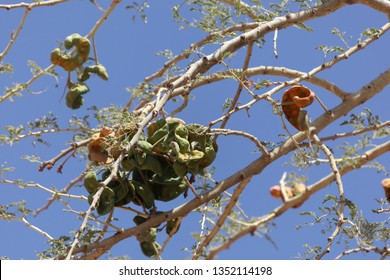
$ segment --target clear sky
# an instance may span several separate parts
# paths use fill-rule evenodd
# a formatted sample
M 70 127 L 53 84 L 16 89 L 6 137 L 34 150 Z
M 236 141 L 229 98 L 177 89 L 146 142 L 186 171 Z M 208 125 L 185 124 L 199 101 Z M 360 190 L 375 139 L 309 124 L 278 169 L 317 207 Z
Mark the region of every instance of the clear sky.
M 171 18 L 171 7 L 183 1 L 151 1 L 146 13 L 148 19 L 146 24 L 139 18 L 132 20 L 133 12 L 124 8 L 133 1 L 122 1 L 101 28 L 95 37 L 99 60 L 108 70 L 110 78 L 107 82 L 94 77 L 89 84 L 91 92 L 85 95 L 84 106 L 76 111 L 68 109 L 62 96 L 66 81 L 66 73 L 60 68 L 55 69 L 61 76 L 57 82 L 54 78 L 46 76 L 33 83 L 31 90 L 35 93 L 23 92 L 23 96 L 0 104 L 0 126 L 25 124 L 51 112 L 59 118 L 59 123 L 65 126 L 72 116 L 83 116 L 91 112 L 87 109 L 94 105 L 100 108 L 113 104 L 117 106 L 125 105 L 130 95 L 125 89 L 136 85 L 163 65 L 165 58 L 154 54 L 167 48 L 176 54 L 208 35 L 194 29 L 180 30 Z M 255 47 L 250 66 L 283 66 L 302 71 L 308 71 L 324 62 L 323 52 L 314 48 L 320 45 L 343 45 L 338 37 L 330 33 L 333 27 L 337 27 L 351 37 L 349 44 L 354 45 L 363 30 L 369 27 L 380 28 L 387 20 L 383 14 L 360 5 L 346 7 L 325 18 L 319 18 L 306 23 L 315 31 L 309 32 L 293 27 L 279 31 L 277 43 L 279 58 L 273 56 L 272 33 L 265 36 L 266 44 L 261 48 Z M 14 64 L 14 74 L 0 76 L 0 88 L 11 87 L 13 83 L 28 81 L 32 76 L 26 61 L 32 60 L 45 69 L 50 63 L 50 52 L 67 36 L 73 33 L 87 34 L 102 13 L 88 1 L 72 1 L 60 5 L 35 9 L 29 14 L 23 29 L 3 63 Z M 298 214 L 304 211 L 317 211 L 326 194 L 337 194 L 336 184 L 332 184 L 327 188 L 317 193 L 298 209 L 293 209 L 276 219 L 270 227 L 269 238 L 273 241 L 253 236 L 246 236 L 218 255 L 218 259 L 294 259 L 305 252 L 304 244 L 325 246 L 330 233 L 321 234 L 322 226 L 306 226 L 296 231 L 295 226 L 312 222 L 312 218 Z M 43 160 L 48 160 L 67 147 L 71 133 L 45 135 L 48 146 L 37 143 L 34 147 L 28 138 L 12 146 L 0 145 L 0 162 L 15 167 L 15 171 L 7 175 L 7 179 L 19 179 L 37 182 L 47 187 L 63 188 L 86 167 L 85 161 L 74 159 L 64 167 L 62 175 L 54 171 L 37 172 L 38 165 L 20 158 L 24 155 L 38 155 Z M 385 34 L 381 39 L 329 70 L 322 72 L 319 76 L 329 80 L 348 92 L 354 92 L 384 71 L 389 67 L 390 34 Z M 269 187 L 278 183 L 283 173 L 292 171 L 308 177 L 310 185 L 331 171 L 328 165 L 308 170 L 301 170 L 282 164 L 291 158 L 286 155 L 268 167 L 259 175 L 253 178 L 240 199 L 241 206 L 249 217 L 264 215 L 279 205 L 280 201 L 270 198 L 268 191 Z M 186 110 L 177 115 L 188 123 L 196 122 L 205 125 L 221 116 L 223 101 L 234 96 L 237 85 L 231 82 L 222 82 L 194 90 L 192 94 L 194 98 Z M 46 249 L 45 238 L 19 222 L 8 222 L 0 219 L 0 256 L 7 256 L 13 259 L 35 259 L 35 253 Z M 375 200 L 384 196 L 380 183 L 385 174 L 377 174 L 376 169 L 363 169 L 348 174 L 343 179 L 347 198 L 355 202 L 368 219 L 377 220 L 385 219 L 371 212 L 379 206 Z M 229 121 L 228 128 L 248 131 L 260 140 L 278 142 L 284 139 L 277 135 L 285 133 L 277 116 L 272 114 L 272 107 L 265 103 L 257 103 L 250 111 L 250 118 L 243 111 Z M 220 181 L 259 157 L 254 145 L 248 141 L 235 136 L 219 136 L 219 154 L 214 163 L 216 170 L 214 179 Z M 49 210 L 43 211 L 37 218 L 29 217 L 29 221 L 56 238 L 80 227 L 81 220 L 59 203 L 53 203 Z M 195 242 L 190 233 L 199 233 L 201 214 L 193 213 L 184 219 L 179 233 L 171 240 L 162 257 L 166 259 L 182 259 L 191 257 L 190 249 Z M 11 185 L 0 185 L 0 204 L 8 204 L 26 199 L 28 208 L 38 209 L 47 203 L 48 196 L 46 192 L 35 189 L 21 189 Z M 0 50 L 4 49 L 9 40 L 10 32 L 16 29 L 23 14 L 23 9 L 6 10 L 0 9 Z M 390 104 L 389 86 L 375 98 L 352 111 L 357 114 L 367 106 L 384 121 L 389 120 L 390 114 L 385 104 Z M 113 257 L 126 255 L 134 259 L 144 259 L 136 240 L 132 238 L 118 244 L 110 251 Z M 321 88 L 309 85 L 330 109 L 339 101 L 333 94 Z M 334 124 L 321 132 L 320 136 L 329 136 L 346 128 L 338 125 L 343 121 L 338 119 Z M 122 227 L 133 227 L 132 214 L 117 211 Z M 159 210 L 168 210 L 186 201 L 179 199 L 169 203 L 158 203 Z M 322 114 L 322 109 L 317 102 L 309 110 L 312 120 Z M 75 210 L 86 211 L 88 206 L 85 202 L 71 202 Z M 242 65 L 242 52 L 231 63 L 236 67 Z M 379 158 L 380 162 L 390 168 L 388 154 Z M 84 189 L 74 187 L 70 193 L 87 195 Z M 207 54 L 220 46 L 212 45 L 202 51 Z M 340 252 L 335 243 L 333 258 Z M 111 1 L 98 1 L 104 8 Z M 167 110 L 175 108 L 177 104 L 168 104 Z M 330 147 L 335 150 L 338 144 L 329 142 Z M 363 258 L 361 254 L 349 258 Z M 16 1 L 0 1 L 4 4 Z M 275 96 L 281 100 L 281 92 Z M 157 241 L 163 243 L 165 236 Z M 274 81 L 283 81 L 278 76 Z M 269 76 L 256 79 L 270 79 Z M 249 94 L 242 101 L 249 100 Z M 290 132 L 295 130 L 289 125 Z

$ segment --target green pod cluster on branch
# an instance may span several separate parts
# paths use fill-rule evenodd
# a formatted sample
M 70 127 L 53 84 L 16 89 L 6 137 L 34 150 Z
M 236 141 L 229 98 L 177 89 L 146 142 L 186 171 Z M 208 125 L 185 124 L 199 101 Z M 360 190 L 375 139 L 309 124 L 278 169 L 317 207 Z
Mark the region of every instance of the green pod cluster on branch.
M 139 194 L 139 199 L 142 203 L 144 207 L 149 208 L 154 205 L 154 200 L 165 201 L 170 201 L 176 198 L 187 190 L 188 186 L 185 182 L 184 177 L 178 177 L 173 169 L 170 165 L 165 165 L 162 174 L 156 174 L 149 170 L 139 170 L 137 169 L 133 171 L 132 181 L 138 183 L 140 188 L 143 192 Z
M 56 48 L 51 52 L 50 59 L 52 64 L 60 66 L 65 70 L 69 72 L 76 71 L 77 73 L 81 71 L 84 63 L 88 60 L 91 46 L 90 42 L 87 37 L 83 37 L 79 34 L 75 33 L 65 38 L 63 45 L 65 49 Z M 69 108 L 74 109 L 80 108 L 83 104 L 83 98 L 81 95 L 89 91 L 88 87 L 83 83 L 90 77 L 90 73 L 94 73 L 104 80 L 108 80 L 108 74 L 106 68 L 100 64 L 88 66 L 83 69 L 83 71 L 78 76 L 78 82 L 76 83 L 69 82 L 68 85 L 69 90 L 66 96 L 66 103 Z M 65 51 L 73 48 L 75 50 L 73 55 Z
M 141 205 L 147 209 L 153 208 L 155 200 L 164 201 L 171 201 L 188 190 L 188 184 L 185 177 L 189 174 L 205 174 L 205 168 L 215 160 L 218 147 L 211 137 L 207 132 L 207 127 L 197 124 L 193 124 L 185 125 L 184 121 L 177 119 L 161 119 L 150 124 L 147 128 L 147 137 L 142 134 L 137 143 L 128 151 L 128 155 L 124 158 L 121 164 L 124 171 L 132 174 L 132 181 L 135 187 L 136 193 L 136 198 L 132 201 L 137 205 Z
M 197 124 L 192 124 L 186 125 L 178 120 L 169 120 L 161 119 L 149 125 L 147 130 L 148 134 L 148 140 L 153 146 L 153 150 L 154 152 L 168 155 L 173 161 L 173 167 L 178 176 L 185 176 L 188 172 L 192 174 L 203 174 L 205 168 L 211 164 L 215 160 L 218 148 L 216 144 L 207 133 L 207 127 Z
M 90 48 L 90 41 L 86 38 L 76 33 L 66 37 L 64 43 L 64 47 L 68 50 L 75 47 L 76 53 L 72 56 L 64 52 L 59 48 L 54 49 L 51 53 L 50 59 L 53 64 L 63 67 L 67 71 L 73 71 L 77 68 L 82 66 L 87 60 L 89 56 Z

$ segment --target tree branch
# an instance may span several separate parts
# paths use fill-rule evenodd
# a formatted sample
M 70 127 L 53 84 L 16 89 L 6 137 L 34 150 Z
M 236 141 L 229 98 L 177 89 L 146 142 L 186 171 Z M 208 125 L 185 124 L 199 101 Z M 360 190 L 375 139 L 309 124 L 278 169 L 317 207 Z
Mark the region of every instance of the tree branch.
M 368 6 L 372 8 L 388 15 L 389 17 L 390 15 L 390 2 L 387 0 L 351 0 L 355 3 L 359 3 Z
M 98 243 L 92 243 L 87 245 L 82 248 L 76 248 L 73 253 L 90 252 L 102 246 L 109 249 L 122 240 L 135 235 L 149 228 L 174 218 L 187 216 L 192 210 L 202 205 L 208 201 L 216 197 L 226 190 L 248 177 L 260 174 L 268 165 L 296 148 L 293 140 L 289 139 L 270 152 L 270 157 L 262 156 L 245 167 L 222 181 L 211 190 L 201 195 L 200 198 L 195 198 L 182 205 L 175 208 L 170 211 L 154 216 L 139 226 L 126 229 L 122 232 L 114 235 L 103 240 Z M 331 123 L 346 114 L 354 108 L 365 102 L 380 92 L 390 81 L 390 68 L 355 93 L 348 96 L 344 102 L 332 109 L 332 116 L 325 113 L 312 123 L 318 133 Z M 314 188 L 308 191 L 303 195 L 295 197 L 282 206 L 271 213 L 264 221 L 264 223 L 275 217 L 280 215 L 292 206 L 308 198 L 311 194 L 328 185 L 335 179 L 333 174 L 317 182 Z M 359 166 L 390 150 L 390 140 L 365 154 L 360 161 Z M 293 137 L 299 142 L 303 140 L 306 136 L 304 132 L 299 132 Z M 342 175 L 354 169 L 353 167 L 347 167 L 339 171 Z M 248 231 L 248 233 L 256 229 L 256 227 Z M 59 255 L 58 258 L 63 258 Z
M 290 208 L 297 204 L 302 203 L 305 201 L 313 194 L 324 188 L 330 184 L 335 180 L 334 174 L 333 172 L 322 179 L 311 185 L 307 187 L 307 191 L 298 196 L 292 198 L 282 205 L 269 212 L 268 214 L 260 218 L 250 226 L 249 226 L 235 235 L 229 238 L 227 242 L 219 247 L 211 251 L 208 256 L 208 259 L 213 259 L 215 255 L 223 250 L 228 248 L 227 244 L 231 244 L 241 238 L 256 231 L 258 227 L 280 216 Z M 390 151 L 390 141 L 388 141 L 366 152 L 356 164 L 357 165 L 346 167 L 340 170 L 340 175 L 344 175 L 351 171 L 359 168 L 366 163 L 387 152 Z
M 0 4 L 0 9 L 4 9 L 9 10 L 19 8 L 26 8 L 31 10 L 31 9 L 39 7 L 47 6 L 51 6 L 70 1 L 68 0 L 49 0 L 47 1 L 39 1 L 31 3 L 27 3 L 23 2 L 15 4 Z
M 21 31 L 24 25 L 26 19 L 28 15 L 31 10 L 30 8 L 26 8 L 21 20 L 15 33 L 13 33 L 11 38 L 9 42 L 4 50 L 0 55 L 0 62 L 1 62 L 3 58 L 7 55 L 9 51 L 15 42 Z

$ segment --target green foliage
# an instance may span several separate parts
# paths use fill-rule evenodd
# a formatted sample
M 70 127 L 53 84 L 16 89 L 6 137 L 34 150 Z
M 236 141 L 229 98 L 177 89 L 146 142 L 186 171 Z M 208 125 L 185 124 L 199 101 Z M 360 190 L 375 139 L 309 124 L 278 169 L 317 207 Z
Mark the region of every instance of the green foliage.
M 338 29 L 339 28 L 334 27 L 334 29 L 333 27 L 331 33 L 338 36 L 340 40 L 344 43 L 345 47 L 350 48 L 349 43 L 348 45 L 348 41 L 353 37 L 351 36 L 347 38 L 345 38 L 346 36 L 346 32 L 343 32 Z
M 17 220 L 21 218 L 24 218 L 33 213 L 32 209 L 26 207 L 26 203 L 27 203 L 25 200 L 17 202 L 13 202 L 8 205 L 0 205 L 0 218 L 2 219 L 11 221 L 16 219 Z
M 67 236 L 61 236 L 58 238 L 49 240 L 47 243 L 49 246 L 49 248 L 41 252 L 37 252 L 37 257 L 42 260 L 43 259 L 52 259 L 59 255 L 66 255 L 68 249 L 70 238 Z
M 358 39 L 358 43 L 360 43 L 366 39 L 369 38 L 374 37 L 379 35 L 380 30 L 374 27 L 370 27 L 372 28 L 368 28 L 364 31 L 362 33 Z
M 191 21 L 185 19 L 185 17 L 181 15 L 181 10 L 184 8 L 183 5 L 173 7 L 172 11 L 174 20 L 180 24 L 180 29 L 189 28 L 198 28 L 208 33 L 219 31 L 226 28 L 228 25 L 233 23 L 231 16 L 231 8 L 215 0 L 211 1 L 197 0 L 186 0 L 185 2 L 189 9 L 189 12 L 197 14 Z
M 327 233 L 331 234 L 338 231 L 334 229 L 339 226 L 340 230 L 338 236 L 334 236 L 329 242 L 333 242 L 343 246 L 344 250 L 347 250 L 354 247 L 361 248 L 364 252 L 364 248 L 370 246 L 376 246 L 380 248 L 381 244 L 386 244 L 390 238 L 389 222 L 389 218 L 382 221 L 371 221 L 364 217 L 363 213 L 355 203 L 349 199 L 345 199 L 342 201 L 334 195 L 326 195 L 323 201 L 323 207 L 319 207 L 320 215 L 319 215 L 314 212 L 304 212 L 300 215 L 311 217 L 313 218 L 313 222 L 308 222 L 303 225 L 305 226 L 320 226 L 320 229 L 323 234 Z M 306 250 L 303 255 L 307 258 L 315 259 L 321 257 L 323 253 L 323 247 L 318 245 L 314 246 L 305 243 Z M 345 216 L 343 220 L 339 221 L 339 211 L 341 203 L 349 210 L 344 212 Z M 298 225 L 297 230 L 301 229 L 302 225 Z
M 136 12 L 132 15 L 132 19 L 134 22 L 137 18 L 137 16 L 140 16 L 141 20 L 145 23 L 149 22 L 146 14 L 146 11 L 149 7 L 148 1 L 142 1 L 141 3 L 134 1 L 132 1 L 132 4 L 126 6 L 126 9 Z
M 13 65 L 12 65 L 8 63 L 2 64 L 4 63 L 0 62 L 0 74 L 4 74 L 4 73 L 8 75 L 11 75 L 9 74 L 13 73 L 14 69 Z

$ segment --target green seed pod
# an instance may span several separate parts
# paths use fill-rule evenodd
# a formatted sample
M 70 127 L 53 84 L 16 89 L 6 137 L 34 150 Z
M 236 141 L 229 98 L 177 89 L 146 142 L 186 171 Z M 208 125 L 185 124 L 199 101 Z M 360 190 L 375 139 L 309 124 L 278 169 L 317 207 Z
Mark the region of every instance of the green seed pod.
M 147 153 L 143 152 L 145 151 L 135 149 L 134 156 L 136 161 L 138 165 L 138 166 L 142 165 L 145 161 L 147 157 Z
M 145 184 L 142 184 L 136 181 L 133 181 L 133 182 L 135 189 L 136 195 L 141 202 L 144 206 L 145 208 L 149 209 L 153 207 L 154 203 L 154 195 L 152 190 L 151 187 Z
M 59 65 L 63 60 L 63 58 L 61 54 L 61 49 L 59 48 L 55 48 L 51 53 L 50 57 L 51 63 L 55 65 Z
M 178 124 L 175 130 L 175 140 L 178 144 L 180 148 L 180 152 L 183 153 L 189 152 L 191 150 L 189 149 L 190 145 L 188 140 L 188 132 L 187 128 L 183 125 L 182 124 Z
M 68 36 L 67 36 L 64 41 L 64 47 L 69 50 L 70 49 L 77 44 L 78 45 L 80 41 L 81 38 L 83 38 L 80 34 L 76 33 L 73 34 Z
M 170 201 L 176 198 L 188 189 L 188 185 L 183 180 L 180 184 L 174 185 L 166 185 L 152 184 L 151 186 L 156 200 L 165 201 Z
M 126 171 L 128 171 L 128 172 L 133 170 L 136 166 L 133 165 L 130 161 L 128 157 L 126 157 L 122 160 L 121 164 L 122 168 Z
M 90 78 L 90 74 L 91 73 L 87 72 L 86 71 L 87 68 L 85 68 L 83 72 L 79 75 L 78 79 L 80 82 L 84 82 Z
M 79 56 L 83 59 L 83 62 L 87 61 L 89 55 L 90 49 L 90 43 L 88 39 L 83 37 L 83 38 L 79 39 L 81 40 L 75 44 L 76 49 L 77 48 Z
M 206 145 L 204 149 L 204 156 L 200 162 L 199 165 L 199 167 L 203 169 L 204 168 L 208 166 L 215 160 L 218 148 L 217 144 L 215 143 L 210 143 Z
M 147 141 L 153 145 L 153 151 L 159 153 L 167 153 L 170 149 L 170 143 L 175 140 L 173 132 L 175 128 L 175 125 L 173 125 L 164 121 L 159 120 L 152 126 L 151 124 L 151 128 L 147 130 L 154 133 L 153 134 L 149 134 Z M 159 126 L 164 123 L 164 125 L 160 127 Z
M 141 242 L 140 245 L 142 251 L 145 256 L 150 257 L 152 258 L 157 256 L 161 247 L 157 242 Z
M 143 170 L 149 170 L 156 174 L 160 175 L 164 174 L 162 172 L 162 167 L 160 161 L 151 155 L 147 155 L 144 162 L 138 166 Z
M 140 242 L 154 242 L 156 239 L 157 233 L 157 229 L 155 228 L 151 228 L 142 232 L 138 235 L 137 236 L 137 240 Z
M 95 74 L 99 75 L 97 76 L 104 80 L 108 80 L 109 78 L 106 68 L 102 65 L 100 64 L 98 65 L 97 66 L 97 73 Z
M 178 219 L 179 218 L 173 218 L 175 219 L 168 220 L 166 226 L 166 232 L 168 235 L 171 234 L 172 231 L 175 226 Z M 181 223 L 179 223 L 178 227 L 177 227 L 175 232 L 172 234 L 176 234 L 180 228 Z
M 127 180 L 121 179 L 123 178 L 119 178 L 115 181 L 111 181 L 108 185 L 114 192 L 115 196 L 114 195 L 115 206 L 119 206 L 118 202 L 119 204 L 124 199 L 128 192 L 128 185 Z
M 97 207 L 97 213 L 102 216 L 107 214 L 111 212 L 114 206 L 114 198 L 115 194 L 114 193 L 110 188 L 106 187 L 105 187 L 101 195 L 98 206 Z
M 72 109 L 76 109 L 80 108 L 83 104 L 84 100 L 83 100 L 82 96 L 76 93 L 69 91 L 66 96 L 66 103 L 67 107 L 71 108 Z
M 114 194 L 113 190 L 108 187 L 104 187 L 104 189 L 99 199 L 96 209 L 98 214 L 102 216 L 107 214 L 110 213 L 114 206 L 114 198 L 115 194 Z M 90 194 L 88 198 L 88 201 L 90 205 L 92 203 L 94 194 Z
M 64 45 L 66 49 L 70 49 L 73 47 L 75 47 L 77 51 L 77 55 L 74 57 L 78 57 L 82 60 L 80 65 L 85 62 L 88 58 L 90 50 L 90 41 L 86 38 L 76 33 L 65 38 Z
M 135 188 L 133 183 L 131 182 L 133 181 L 128 180 L 128 191 L 125 197 L 120 201 L 115 204 L 115 206 L 122 206 L 127 204 L 133 201 L 135 197 Z
M 173 168 L 178 177 L 184 177 L 188 172 L 188 167 L 184 164 L 178 161 L 175 161 L 173 164 Z
M 96 173 L 93 171 L 88 171 L 84 177 L 84 186 L 88 192 L 89 193 L 91 194 L 96 192 L 99 186 L 99 183 L 97 179 Z
M 148 154 L 151 154 L 152 153 L 153 145 L 146 141 L 138 141 L 136 145 L 136 147 L 140 149 Z
M 190 143 L 195 142 L 197 142 L 201 144 L 202 145 L 204 145 L 205 142 L 207 137 L 207 132 L 208 128 L 199 124 L 189 124 L 186 126 L 188 130 L 188 139 Z
M 164 167 L 162 174 L 153 174 L 150 178 L 150 182 L 164 185 L 165 184 L 172 185 L 176 185 L 182 182 L 183 178 L 183 176 L 178 176 L 173 168 L 170 163 L 169 163 L 164 159 L 160 159 L 160 165 Z
M 69 55 L 64 55 L 62 54 L 60 49 L 59 48 L 55 48 L 51 53 L 50 59 L 52 64 L 61 66 L 62 67 L 67 71 L 73 71 L 77 66 L 73 60 Z
M 159 120 L 150 124 L 147 128 L 147 130 L 148 136 L 152 136 L 155 132 L 161 128 L 166 124 L 166 120 L 164 119 L 159 119 Z
M 69 86 L 69 90 L 74 93 L 80 95 L 85 94 L 89 92 L 89 89 L 87 85 L 83 83 L 73 83 Z
M 142 216 L 137 215 L 133 218 L 133 222 L 137 225 L 139 225 L 145 222 L 146 220 L 147 222 L 147 218 L 142 217 Z
M 77 55 L 76 55 L 73 57 L 71 59 L 72 62 L 75 67 L 76 68 L 81 67 L 85 61 L 78 53 Z
M 169 153 L 169 155 L 173 158 L 178 158 L 180 154 L 180 147 L 178 143 L 174 141 L 171 141 L 170 145 L 171 149 Z
M 79 81 L 83 82 L 84 81 L 88 80 L 90 77 L 90 73 L 92 73 L 97 74 L 100 78 L 104 80 L 108 80 L 108 74 L 106 69 L 103 65 L 99 64 L 97 65 L 96 65 L 85 67 L 82 73 L 79 77 Z

